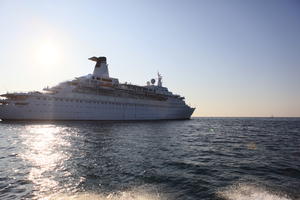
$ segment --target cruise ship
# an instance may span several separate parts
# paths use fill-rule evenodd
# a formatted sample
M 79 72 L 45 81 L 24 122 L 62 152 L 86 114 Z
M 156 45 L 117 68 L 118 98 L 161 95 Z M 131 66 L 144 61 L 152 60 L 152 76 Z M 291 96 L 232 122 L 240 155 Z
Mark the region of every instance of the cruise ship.
M 162 86 L 162 77 L 158 72 L 158 78 L 149 80 L 145 86 L 141 86 L 125 83 L 120 83 L 118 79 L 110 77 L 106 57 L 91 57 L 89 60 L 96 62 L 93 73 L 88 75 L 76 78 L 70 81 L 66 81 L 52 87 L 47 87 L 40 91 L 17 93 L 10 93 L 2 94 L 0 100 L 0 119 L 3 120 L 153 120 L 176 119 L 190 119 L 191 116 L 195 109 L 185 104 L 184 97 L 172 93 L 167 88 Z

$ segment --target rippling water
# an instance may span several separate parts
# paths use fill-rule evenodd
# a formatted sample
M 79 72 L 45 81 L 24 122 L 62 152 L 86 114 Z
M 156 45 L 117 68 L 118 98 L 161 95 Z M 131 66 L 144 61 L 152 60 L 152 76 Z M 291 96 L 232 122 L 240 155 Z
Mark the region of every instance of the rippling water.
M 168 200 L 181 199 L 185 200 L 212 199 L 239 200 L 279 200 L 300 199 L 300 118 L 195 118 L 191 120 L 179 121 L 122 122 L 0 122 L 0 199 L 75 199 L 148 200 Z

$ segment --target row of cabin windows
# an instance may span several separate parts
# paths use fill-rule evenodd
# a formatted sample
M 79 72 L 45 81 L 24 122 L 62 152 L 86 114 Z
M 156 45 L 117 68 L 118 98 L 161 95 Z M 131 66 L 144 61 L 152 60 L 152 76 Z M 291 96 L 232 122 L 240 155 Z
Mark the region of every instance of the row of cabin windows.
M 89 103 L 102 104 L 106 104 L 123 105 L 133 105 L 144 106 L 148 107 L 149 106 L 160 107 L 164 107 L 166 106 L 156 105 L 152 105 L 136 104 L 128 104 L 124 103 L 108 102 L 97 101 L 85 100 L 80 100 L 76 99 L 76 100 L 71 99 L 55 98 L 57 97 L 52 98 L 48 98 L 42 97 L 44 98 L 37 97 L 38 100 L 53 100 L 58 101 L 73 102 L 84 103 L 82 102 Z
M 77 100 L 69 99 L 56 98 L 43 98 L 37 97 L 38 100 L 51 100 L 49 101 L 53 100 L 58 101 L 73 102 L 84 103 L 82 102 L 88 103 L 103 104 L 108 104 L 123 105 L 137 105 L 144 106 L 148 106 L 150 105 L 136 104 L 128 104 L 124 103 L 108 102 L 97 101 L 85 100 L 81 100 L 75 99 Z
M 93 75 L 92 79 L 105 81 L 109 82 L 113 82 L 111 81 L 113 80 L 104 78 L 94 77 Z
M 85 108 L 85 110 L 96 109 L 98 108 L 95 106 L 76 106 L 76 108 Z M 114 112 L 118 111 L 122 111 L 124 108 L 119 108 L 115 107 L 114 109 L 110 109 L 110 111 Z M 43 107 L 47 106 L 51 107 L 51 105 L 50 104 L 46 105 L 48 104 L 36 104 L 36 106 L 43 106 Z M 179 108 L 172 108 L 173 111 L 177 110 L 178 111 L 182 110 Z M 80 112 L 75 110 L 77 109 L 71 111 L 71 112 L 75 112 L 79 113 Z M 64 112 L 67 110 L 61 109 L 62 112 Z M 70 112 L 70 108 L 69 110 L 68 108 L 67 112 Z M 133 109 L 132 107 L 131 109 Z

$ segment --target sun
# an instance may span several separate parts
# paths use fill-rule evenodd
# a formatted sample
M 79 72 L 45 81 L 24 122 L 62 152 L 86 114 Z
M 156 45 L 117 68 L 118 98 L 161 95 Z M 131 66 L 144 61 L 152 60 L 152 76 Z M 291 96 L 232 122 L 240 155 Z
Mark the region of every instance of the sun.
M 37 64 L 41 65 L 52 66 L 60 63 L 62 59 L 62 54 L 60 44 L 53 40 L 48 40 L 42 41 L 37 45 L 35 55 L 37 63 Z

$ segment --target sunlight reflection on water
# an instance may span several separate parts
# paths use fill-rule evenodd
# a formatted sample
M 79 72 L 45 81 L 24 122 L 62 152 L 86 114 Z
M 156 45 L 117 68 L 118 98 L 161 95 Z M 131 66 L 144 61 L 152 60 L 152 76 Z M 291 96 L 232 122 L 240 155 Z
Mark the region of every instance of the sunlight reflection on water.
M 29 180 L 33 182 L 34 186 L 34 191 L 38 191 L 37 192 L 36 196 L 38 196 L 43 192 L 47 192 L 52 191 L 57 189 L 58 183 L 54 178 L 53 171 L 57 169 L 64 161 L 64 160 L 68 159 L 68 155 L 60 148 L 63 146 L 70 146 L 70 144 L 61 136 L 62 128 L 52 125 L 28 125 L 25 130 L 26 130 L 21 136 L 23 139 L 26 150 L 21 154 L 21 158 L 30 163 L 31 167 L 28 177 Z

